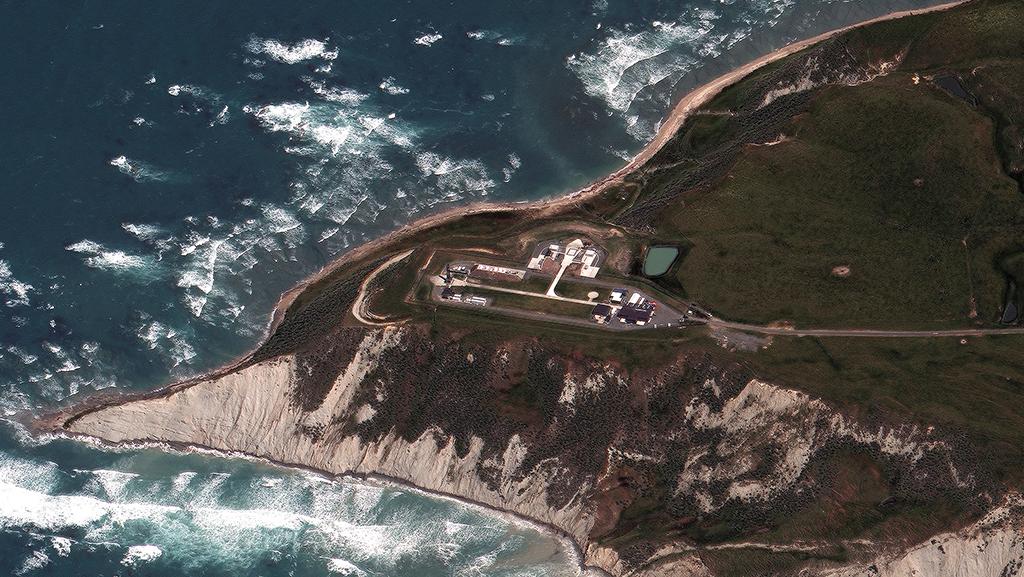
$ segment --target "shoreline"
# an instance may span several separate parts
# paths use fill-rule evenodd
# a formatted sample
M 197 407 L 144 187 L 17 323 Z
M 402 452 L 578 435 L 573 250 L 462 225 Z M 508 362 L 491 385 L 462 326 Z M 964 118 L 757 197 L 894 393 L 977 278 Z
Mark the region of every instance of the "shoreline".
M 370 486 L 394 488 L 430 498 L 446 500 L 462 505 L 480 509 L 518 526 L 532 529 L 557 541 L 564 549 L 582 577 L 589 571 L 601 577 L 612 577 L 604 568 L 587 565 L 585 552 L 573 537 L 557 526 L 510 511 L 497 508 L 475 500 L 444 492 L 425 489 L 402 479 L 374 473 L 367 474 L 351 472 L 335 474 L 301 464 L 284 462 L 241 451 L 225 451 L 198 444 L 161 441 L 134 441 L 122 443 L 112 442 L 89 435 L 63 430 L 51 433 L 52 437 L 95 446 L 100 450 L 141 450 L 154 449 L 163 453 L 190 454 L 209 456 L 225 459 L 242 459 L 292 471 L 312 474 L 333 481 L 346 481 Z
M 821 33 L 813 37 L 791 43 L 733 69 L 686 93 L 674 104 L 661 122 L 656 135 L 621 168 L 570 193 L 529 202 L 515 201 L 499 203 L 477 202 L 418 218 L 395 230 L 360 245 L 332 259 L 320 269 L 284 292 L 275 305 L 261 342 L 265 340 L 279 325 L 287 309 L 299 294 L 311 284 L 323 278 L 344 264 L 360 258 L 373 250 L 424 230 L 464 217 L 493 212 L 555 211 L 597 196 L 640 168 L 660 151 L 675 135 L 694 111 L 714 98 L 725 89 L 765 66 L 848 31 L 880 22 L 947 10 L 972 0 L 953 0 L 945 3 L 920 9 L 898 11 Z M 236 365 L 251 355 L 251 351 L 231 365 Z M 223 367 L 216 374 L 230 369 Z
M 733 69 L 683 95 L 672 107 L 659 126 L 658 133 L 629 162 L 617 170 L 567 194 L 529 202 L 515 201 L 499 203 L 478 202 L 451 208 L 419 218 L 377 238 L 363 243 L 332 259 L 318 270 L 284 291 L 275 304 L 263 332 L 255 346 L 243 355 L 194 376 L 143 392 L 99 391 L 33 420 L 28 426 L 40 430 L 64 429 L 64 422 L 103 407 L 131 400 L 165 396 L 203 381 L 219 377 L 241 368 L 267 340 L 281 323 L 289 307 L 304 290 L 348 263 L 419 232 L 465 217 L 495 212 L 526 212 L 537 211 L 542 214 L 557 211 L 596 196 L 642 167 L 672 138 L 694 111 L 714 98 L 725 89 L 765 66 L 848 31 L 880 22 L 947 10 L 968 3 L 972 0 L 954 0 L 922 9 L 898 11 L 828 31 L 809 38 L 791 43 Z M 55 424 L 57 417 L 62 421 Z
M 144 392 L 100 391 L 38 417 L 27 415 L 28 422 L 18 418 L 32 432 L 53 434 L 78 441 L 97 442 L 106 447 L 136 446 L 212 452 L 223 457 L 242 456 L 286 468 L 311 472 L 333 479 L 379 480 L 387 484 L 438 498 L 445 498 L 482 508 L 527 524 L 557 538 L 575 556 L 581 576 L 589 571 L 610 576 L 606 568 L 586 565 L 586 547 L 559 527 L 509 511 L 450 494 L 426 490 L 407 481 L 374 474 L 344 473 L 336 474 L 297 464 L 284 463 L 242 451 L 227 452 L 198 445 L 151 442 L 112 443 L 92 436 L 72 433 L 65 427 L 77 418 L 105 407 L 142 399 L 167 396 L 200 383 L 226 375 L 245 365 L 280 325 L 288 309 L 298 296 L 311 285 L 349 263 L 422 231 L 465 217 L 496 212 L 537 212 L 543 215 L 561 210 L 599 195 L 640 169 L 670 141 L 695 110 L 706 104 L 727 88 L 765 66 L 846 32 L 880 22 L 947 10 L 972 1 L 955 0 L 950 2 L 915 10 L 902 10 L 822 33 L 810 38 L 791 43 L 736 68 L 686 93 L 675 103 L 660 124 L 657 134 L 626 164 L 617 170 L 568 194 L 530 202 L 474 203 L 421 217 L 395 230 L 360 245 L 332 259 L 319 270 L 300 281 L 281 295 L 274 307 L 261 338 L 251 350 L 240 357 L 195 376 Z

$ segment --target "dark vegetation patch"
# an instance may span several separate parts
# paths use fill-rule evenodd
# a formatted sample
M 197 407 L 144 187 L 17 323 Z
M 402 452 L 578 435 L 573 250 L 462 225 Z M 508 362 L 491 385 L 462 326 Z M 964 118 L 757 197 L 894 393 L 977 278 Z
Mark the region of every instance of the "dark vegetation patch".
M 742 577 L 788 575 L 797 573 L 800 567 L 812 561 L 845 561 L 847 557 L 846 553 L 839 545 L 831 551 L 782 551 L 776 552 L 757 548 L 704 551 L 700 553 L 700 558 L 716 577 Z
M 404 306 L 406 300 L 416 283 L 417 275 L 427 256 L 426 251 L 416 251 L 380 272 L 367 286 L 367 308 L 372 314 L 392 320 L 409 317 L 409 310 Z
M 673 228 L 657 226 L 659 212 L 676 204 L 681 195 L 695 189 L 706 189 L 724 178 L 746 145 L 773 141 L 783 133 L 792 117 L 806 110 L 809 93 L 803 92 L 781 96 L 763 107 L 768 92 L 792 85 L 808 75 L 815 82 L 828 82 L 852 75 L 864 75 L 860 64 L 853 58 L 842 39 L 835 39 L 769 67 L 731 87 L 706 107 L 716 114 L 696 115 L 689 119 L 676 137 L 662 148 L 637 176 L 642 186 L 637 201 L 614 219 L 621 225 L 666 234 Z
M 365 277 L 385 261 L 385 256 L 355 270 L 343 269 L 307 287 L 288 309 L 281 323 L 269 338 L 251 356 L 250 363 L 255 364 L 281 355 L 298 351 L 308 347 L 319 347 L 323 341 L 332 339 L 335 331 L 350 313 L 352 304 Z
M 295 377 L 292 392 L 292 403 L 304 411 L 314 411 L 319 407 L 337 379 L 341 375 L 352 360 L 359 344 L 367 333 L 359 327 L 339 328 L 330 338 L 319 339 L 296 352 Z
M 366 402 L 373 406 L 377 416 L 363 423 L 346 423 L 347 430 L 367 440 L 377 440 L 393 430 L 407 441 L 416 440 L 434 426 L 454 438 L 456 452 L 462 457 L 469 453 L 474 436 L 482 440 L 485 458 L 502 454 L 513 435 L 518 435 L 531 448 L 522 469 L 526 472 L 551 457 L 571 472 L 551 491 L 552 506 L 563 507 L 588 478 L 596 477 L 603 468 L 606 449 L 622 422 L 623 411 L 628 411 L 630 397 L 623 386 L 611 386 L 577 403 L 573 412 L 558 402 L 568 375 L 581 379 L 601 370 L 603 362 L 575 353 L 567 358 L 556 348 L 537 342 L 512 342 L 506 347 L 500 342 L 478 334 L 462 338 L 444 337 L 439 341 L 418 336 L 407 338 L 404 345 L 384 352 L 375 370 L 369 374 L 353 402 L 356 407 Z M 387 383 L 382 398 L 378 399 L 377 383 Z M 482 476 L 493 478 L 493 472 L 481 471 Z

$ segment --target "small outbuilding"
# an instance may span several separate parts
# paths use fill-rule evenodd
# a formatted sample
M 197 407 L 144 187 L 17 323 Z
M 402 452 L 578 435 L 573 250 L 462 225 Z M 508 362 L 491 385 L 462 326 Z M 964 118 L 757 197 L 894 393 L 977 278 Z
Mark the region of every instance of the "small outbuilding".
M 609 305 L 603 304 L 598 304 L 593 308 L 592 313 L 594 319 L 597 323 L 604 324 L 609 322 L 613 313 L 613 309 Z

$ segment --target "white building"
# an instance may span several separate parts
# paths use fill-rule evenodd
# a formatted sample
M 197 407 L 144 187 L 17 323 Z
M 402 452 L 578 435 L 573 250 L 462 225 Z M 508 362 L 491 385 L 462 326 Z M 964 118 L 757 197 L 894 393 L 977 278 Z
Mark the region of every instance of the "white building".
M 596 249 L 587 247 L 582 239 L 576 238 L 566 245 L 552 244 L 541 250 L 539 254 L 531 258 L 528 264 L 528 269 L 535 270 L 543 270 L 545 261 L 549 260 L 560 263 L 564 266 L 571 264 L 581 264 L 579 276 L 589 278 L 595 278 L 600 269 L 600 254 Z

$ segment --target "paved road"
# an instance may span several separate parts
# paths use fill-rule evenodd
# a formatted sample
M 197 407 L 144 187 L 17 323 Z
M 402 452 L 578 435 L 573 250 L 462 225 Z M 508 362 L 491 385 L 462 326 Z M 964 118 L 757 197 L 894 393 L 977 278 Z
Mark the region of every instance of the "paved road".
M 594 301 L 570 298 L 548 293 L 539 293 L 508 288 L 488 285 L 481 283 L 471 283 L 453 278 L 451 286 L 462 286 L 471 288 L 475 287 L 487 290 L 547 299 L 583 304 L 592 306 L 599 303 Z
M 914 338 L 943 337 L 991 336 L 998 335 L 1019 335 L 1024 334 L 1024 327 L 1016 327 L 981 329 L 975 328 L 940 330 L 885 330 L 863 329 L 807 329 L 770 327 L 725 321 L 717 318 L 711 318 L 706 324 L 711 328 L 718 327 L 769 335 L 787 336 L 852 337 L 883 338 L 893 338 L 910 337 Z
M 515 316 L 545 320 L 549 322 L 566 322 L 570 324 L 583 324 L 588 326 L 618 330 L 637 330 L 679 326 L 687 317 L 663 305 L 658 310 L 654 320 L 646 325 L 635 325 L 627 323 L 613 322 L 601 325 L 589 320 L 579 322 L 574 319 L 525 310 Z M 479 288 L 487 290 L 547 299 L 593 306 L 602 302 L 565 297 L 555 294 L 539 293 L 510 288 L 493 286 L 480 283 L 471 283 L 453 278 L 451 285 L 469 288 Z M 506 307 L 495 307 L 491 306 L 486 308 L 507 313 L 514 310 Z M 608 304 L 616 313 L 620 307 L 607 303 L 602 304 Z M 604 283 L 610 287 L 617 287 L 622 285 L 610 283 Z M 594 285 L 602 285 L 598 281 Z
M 736 330 L 751 333 L 776 336 L 807 337 L 899 338 L 922 338 L 967 337 L 1007 335 L 1024 335 L 1024 327 L 988 328 L 973 328 L 928 330 L 841 329 L 811 329 L 774 327 L 727 321 L 713 316 L 691 303 L 692 308 L 708 315 L 706 320 L 697 316 L 687 317 L 663 305 L 659 310 L 658 322 L 643 326 L 628 325 L 621 327 L 616 323 L 598 325 L 585 321 L 570 321 L 569 324 L 584 324 L 614 329 L 627 328 L 633 330 L 670 326 L 683 326 L 683 320 L 705 324 L 711 329 L 719 328 Z M 565 297 L 555 294 L 546 294 L 455 280 L 452 286 L 479 287 L 488 290 L 588 305 L 598 304 L 593 301 Z M 609 288 L 623 287 L 633 290 L 628 283 L 619 283 L 593 279 L 574 278 L 573 282 Z M 565 322 L 570 320 L 529 311 L 523 311 L 518 316 L 541 319 L 551 322 Z M 511 313 L 512 309 L 493 307 L 502 312 Z

